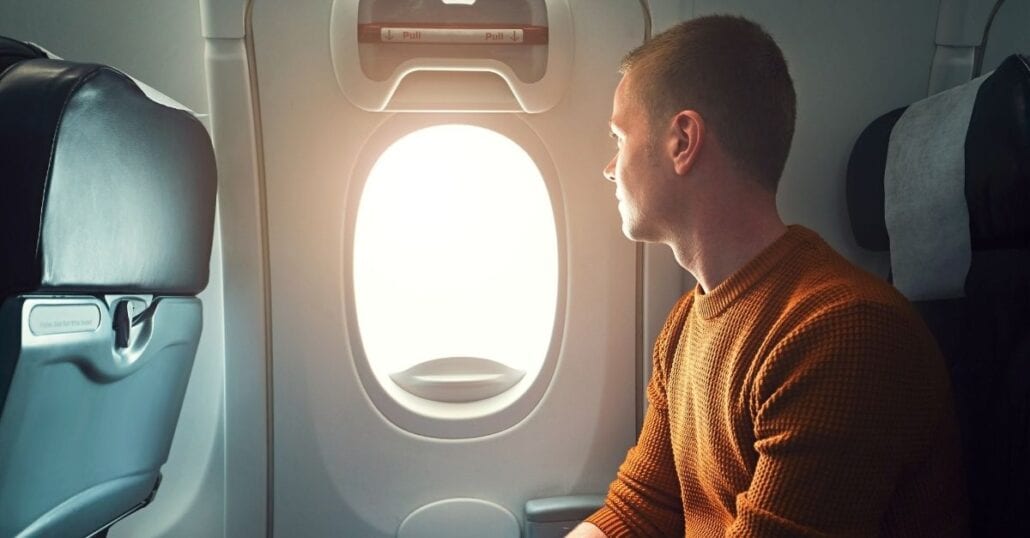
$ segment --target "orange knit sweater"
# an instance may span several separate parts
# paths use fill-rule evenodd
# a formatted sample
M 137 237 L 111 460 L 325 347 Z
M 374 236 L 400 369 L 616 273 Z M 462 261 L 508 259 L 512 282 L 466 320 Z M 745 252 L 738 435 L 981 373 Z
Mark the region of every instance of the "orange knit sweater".
M 930 334 L 905 299 L 884 282 L 852 266 L 810 230 L 792 225 L 784 236 L 707 295 L 697 289 L 684 295 L 671 313 L 655 346 L 653 374 L 647 392 L 650 403 L 638 444 L 630 449 L 612 484 L 604 507 L 588 519 L 610 536 L 947 536 L 963 534 L 965 510 L 960 485 L 958 445 L 946 367 Z

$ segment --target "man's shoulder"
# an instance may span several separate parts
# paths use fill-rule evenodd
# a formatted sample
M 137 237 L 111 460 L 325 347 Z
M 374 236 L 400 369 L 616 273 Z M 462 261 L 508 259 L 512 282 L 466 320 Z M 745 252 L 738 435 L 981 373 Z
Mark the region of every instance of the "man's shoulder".
M 924 331 L 924 325 L 910 302 L 886 280 L 859 267 L 845 258 L 824 242 L 815 249 L 818 260 L 798 281 L 783 316 L 798 325 L 814 323 L 820 320 L 848 320 L 856 325 L 855 330 L 860 331 L 867 326 L 871 329 L 879 325 L 890 325 L 896 329 Z
M 885 279 L 869 272 L 846 259 L 835 251 L 831 251 L 833 256 L 839 259 L 827 265 L 823 281 L 817 288 L 818 292 L 837 299 L 843 303 L 859 305 L 879 305 L 896 308 L 909 309 L 910 303 L 904 296 Z

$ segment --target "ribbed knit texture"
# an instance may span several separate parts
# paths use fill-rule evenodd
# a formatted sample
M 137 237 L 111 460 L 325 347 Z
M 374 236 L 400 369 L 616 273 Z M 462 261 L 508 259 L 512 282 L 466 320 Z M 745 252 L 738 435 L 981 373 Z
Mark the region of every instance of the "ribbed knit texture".
M 965 512 L 960 480 L 958 441 L 946 368 L 931 335 L 906 300 L 889 285 L 848 263 L 811 230 L 792 225 L 784 236 L 706 295 L 698 288 L 684 295 L 671 313 L 655 346 L 653 375 L 648 388 L 649 407 L 637 446 L 631 448 L 612 485 L 604 507 L 588 519 L 610 536 L 951 536 L 964 534 Z

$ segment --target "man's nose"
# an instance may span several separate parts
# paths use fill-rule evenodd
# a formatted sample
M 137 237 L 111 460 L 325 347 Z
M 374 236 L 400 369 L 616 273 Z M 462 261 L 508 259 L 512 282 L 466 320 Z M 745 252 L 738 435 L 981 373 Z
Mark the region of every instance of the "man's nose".
M 605 178 L 611 181 L 615 182 L 615 164 L 617 158 L 613 157 L 604 169 L 602 173 Z

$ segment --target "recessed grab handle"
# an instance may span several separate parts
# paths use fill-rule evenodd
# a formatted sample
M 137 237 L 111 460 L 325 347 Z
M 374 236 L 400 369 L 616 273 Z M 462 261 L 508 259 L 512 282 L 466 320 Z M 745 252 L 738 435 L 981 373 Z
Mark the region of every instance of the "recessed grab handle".
M 482 400 L 500 394 L 517 384 L 525 375 L 524 371 L 512 368 L 493 360 L 476 357 L 445 357 L 422 362 L 403 371 L 391 374 L 390 378 L 398 385 L 411 394 L 434 401 L 453 403 L 464 403 Z

